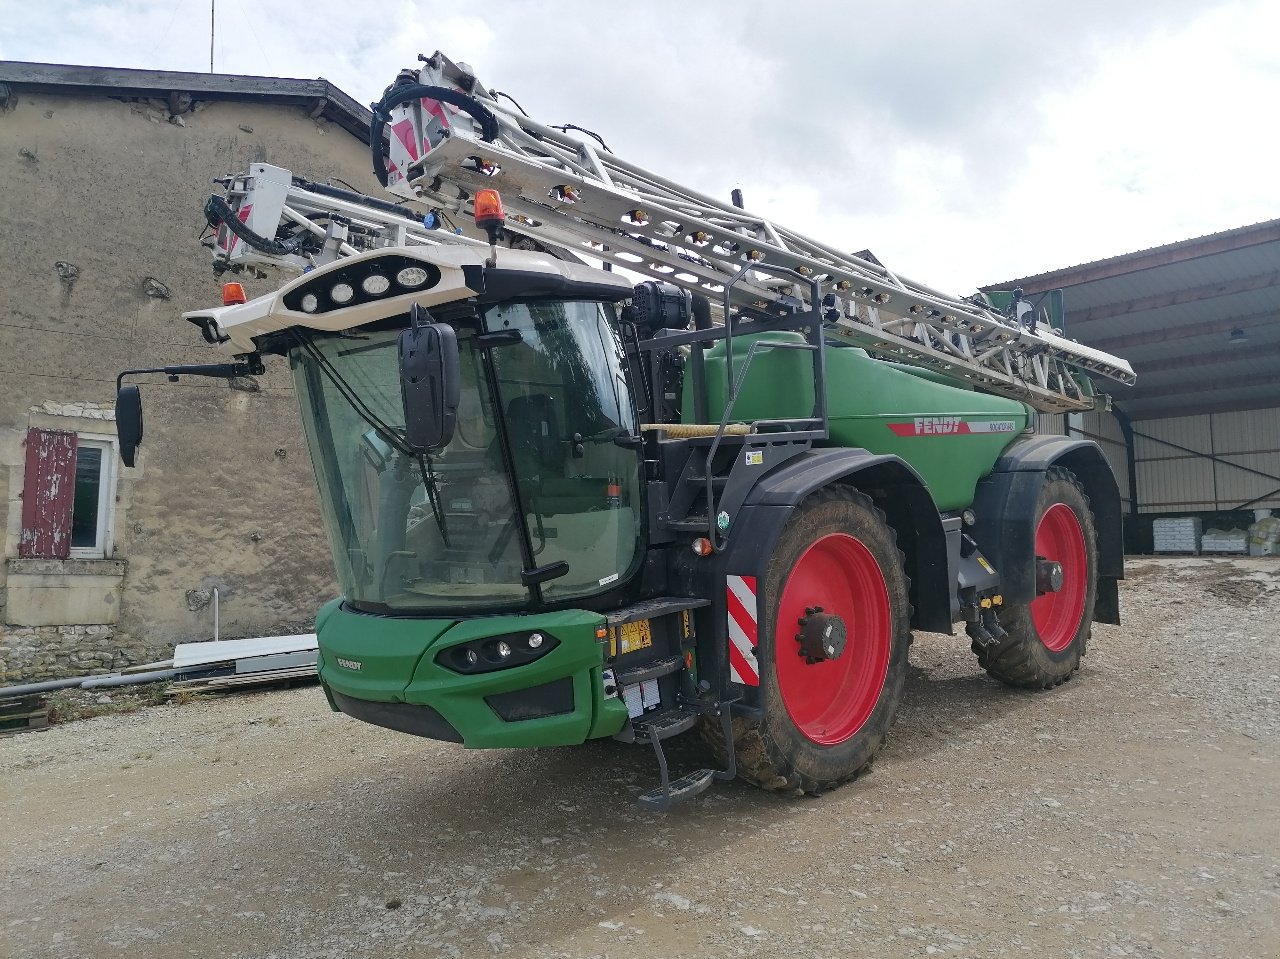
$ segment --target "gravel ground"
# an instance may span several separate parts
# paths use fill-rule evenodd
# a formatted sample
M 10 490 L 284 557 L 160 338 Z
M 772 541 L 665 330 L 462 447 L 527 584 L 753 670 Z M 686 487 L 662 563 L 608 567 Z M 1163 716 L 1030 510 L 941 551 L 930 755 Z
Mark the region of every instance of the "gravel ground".
M 8 891 L 0 902 L 0 956 L 434 957 L 923 956 L 1280 957 L 1280 642 L 1280 560 L 1133 559 L 1123 591 L 1125 627 L 1098 627 L 1084 670 L 1064 688 L 1043 695 L 1010 691 L 984 677 L 962 639 L 918 635 L 906 699 L 892 741 L 869 776 L 823 797 L 787 800 L 730 783 L 663 817 L 642 813 L 631 802 L 656 776 L 647 752 L 609 742 L 571 750 L 473 752 L 384 731 L 329 712 L 316 688 L 254 694 L 88 720 L 0 740 L 0 868 Z

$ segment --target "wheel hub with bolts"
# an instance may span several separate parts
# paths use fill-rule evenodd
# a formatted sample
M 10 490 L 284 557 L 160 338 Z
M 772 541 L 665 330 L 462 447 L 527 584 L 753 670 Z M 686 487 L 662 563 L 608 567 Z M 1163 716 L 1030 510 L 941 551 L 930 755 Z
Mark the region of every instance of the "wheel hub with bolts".
M 795 637 L 799 645 L 798 655 L 803 656 L 808 664 L 814 664 L 826 661 L 839 659 L 845 650 L 847 639 L 847 631 L 844 621 L 839 615 L 826 613 L 821 606 L 805 607 L 805 615 L 796 620 L 800 630 Z
M 1063 568 L 1061 563 L 1036 556 L 1036 583 L 1037 595 L 1060 592 L 1064 583 L 1064 577 Z

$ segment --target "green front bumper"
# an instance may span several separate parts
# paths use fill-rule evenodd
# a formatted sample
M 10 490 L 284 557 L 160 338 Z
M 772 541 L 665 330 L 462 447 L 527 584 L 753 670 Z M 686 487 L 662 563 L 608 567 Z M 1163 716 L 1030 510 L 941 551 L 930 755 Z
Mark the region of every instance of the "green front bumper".
M 603 696 L 603 646 L 595 636 L 605 617 L 589 611 L 569 610 L 542 614 L 455 620 L 392 618 L 346 611 L 337 599 L 321 609 L 317 617 L 320 679 L 334 708 L 378 724 L 443 739 L 460 741 L 469 748 L 503 748 L 570 745 L 618 732 L 628 719 L 622 701 Z M 475 639 L 536 631 L 555 638 L 559 644 L 534 662 L 485 673 L 462 675 L 436 662 L 444 649 Z

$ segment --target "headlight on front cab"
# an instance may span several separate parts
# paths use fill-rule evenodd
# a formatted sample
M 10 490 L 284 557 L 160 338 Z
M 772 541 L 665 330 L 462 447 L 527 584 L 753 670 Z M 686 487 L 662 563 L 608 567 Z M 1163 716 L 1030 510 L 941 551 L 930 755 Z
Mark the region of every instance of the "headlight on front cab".
M 392 283 L 385 275 L 378 273 L 373 273 L 366 277 L 361 283 L 361 287 L 364 292 L 372 296 L 380 296 L 386 293 Z
M 411 289 L 419 287 L 425 284 L 429 277 L 428 273 L 425 269 L 415 266 L 411 266 L 400 270 L 396 275 L 396 280 L 400 285 Z
M 443 649 L 435 656 L 435 661 L 446 669 L 463 674 L 473 674 L 484 673 L 528 664 L 540 658 L 558 646 L 559 642 L 555 637 L 540 631 L 507 634 L 472 640 Z

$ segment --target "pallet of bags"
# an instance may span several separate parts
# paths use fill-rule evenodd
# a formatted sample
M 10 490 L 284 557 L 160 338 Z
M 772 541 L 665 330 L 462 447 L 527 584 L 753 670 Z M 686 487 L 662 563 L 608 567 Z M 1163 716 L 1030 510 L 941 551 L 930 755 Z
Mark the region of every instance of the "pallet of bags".
M 1229 530 L 1213 529 L 1205 531 L 1201 539 L 1201 551 L 1205 554 L 1246 554 L 1248 550 L 1248 534 L 1246 530 L 1235 528 Z
M 1195 554 L 1199 553 L 1201 544 L 1201 520 L 1196 517 L 1166 517 L 1153 520 L 1154 546 L 1154 553 L 1182 553 Z
M 1255 523 L 1248 529 L 1248 551 L 1251 556 L 1271 556 L 1280 554 L 1280 519 L 1271 515 L 1271 510 L 1267 509 L 1255 510 Z

